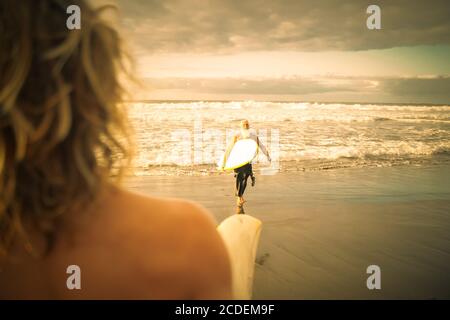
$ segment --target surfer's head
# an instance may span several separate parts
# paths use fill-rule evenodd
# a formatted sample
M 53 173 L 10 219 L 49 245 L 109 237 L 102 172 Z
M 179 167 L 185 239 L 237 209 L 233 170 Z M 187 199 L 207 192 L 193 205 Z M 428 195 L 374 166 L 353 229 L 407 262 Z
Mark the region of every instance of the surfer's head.
M 245 119 L 241 121 L 240 126 L 242 129 L 249 129 L 250 125 L 249 127 L 249 121 Z
M 73 207 L 90 203 L 106 183 L 112 172 L 119 172 L 127 155 L 128 137 L 124 115 L 119 108 L 122 97 L 119 75 L 123 71 L 121 43 L 117 31 L 100 17 L 100 9 L 95 10 L 82 0 L 46 0 L 42 1 L 26 0 L 0 0 L 0 7 L 0 117 L 0 258 L 5 255 L 13 240 L 20 236 L 25 239 L 24 224 L 30 225 L 51 235 L 56 225 L 56 219 Z M 69 15 L 65 12 L 70 5 L 77 5 L 81 10 L 81 30 L 69 30 L 66 25 Z

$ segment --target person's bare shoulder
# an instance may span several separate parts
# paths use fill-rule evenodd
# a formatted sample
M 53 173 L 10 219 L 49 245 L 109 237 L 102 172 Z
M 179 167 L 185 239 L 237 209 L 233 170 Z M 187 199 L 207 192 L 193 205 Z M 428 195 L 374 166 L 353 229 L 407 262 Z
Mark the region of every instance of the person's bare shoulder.
M 120 274 L 122 283 L 113 283 L 107 291 L 120 288 L 120 297 L 131 298 L 196 299 L 226 299 L 231 297 L 231 273 L 226 249 L 216 229 L 216 224 L 210 213 L 198 204 L 186 200 L 152 197 L 120 189 L 116 189 L 101 211 L 106 212 L 99 221 L 97 229 L 101 228 L 101 241 L 115 251 L 114 256 L 120 257 L 120 262 L 113 267 L 116 274 Z

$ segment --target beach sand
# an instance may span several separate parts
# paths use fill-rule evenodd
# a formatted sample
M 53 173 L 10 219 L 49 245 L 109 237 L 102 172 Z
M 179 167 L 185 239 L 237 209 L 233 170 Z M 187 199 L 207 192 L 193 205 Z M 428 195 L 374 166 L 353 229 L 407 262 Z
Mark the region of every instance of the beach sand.
M 358 168 L 288 173 L 281 173 L 270 176 L 259 175 L 256 169 L 257 182 L 255 187 L 247 186 L 246 197 L 245 212 L 263 221 L 263 228 L 257 255 L 253 299 L 409 299 L 413 298 L 434 299 L 450 298 L 450 165 L 425 167 L 402 166 L 379 168 Z M 235 212 L 234 201 L 234 179 L 231 173 L 227 175 L 195 176 L 139 176 L 127 178 L 126 185 L 131 189 L 153 195 L 187 198 L 199 202 L 211 211 L 218 223 Z M 367 275 L 366 268 L 370 265 L 378 265 L 381 269 L 381 290 L 368 290 L 366 286 Z

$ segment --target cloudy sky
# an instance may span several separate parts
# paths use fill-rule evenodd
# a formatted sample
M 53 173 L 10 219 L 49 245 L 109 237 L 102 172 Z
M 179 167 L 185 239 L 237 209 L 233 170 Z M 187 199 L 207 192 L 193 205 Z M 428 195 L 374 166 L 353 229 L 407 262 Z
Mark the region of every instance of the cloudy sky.
M 135 92 L 135 98 L 161 100 L 171 99 L 186 100 L 196 99 L 223 100 L 251 99 L 256 100 L 283 100 L 353 102 L 432 103 L 450 103 L 450 2 L 446 0 L 388 0 L 384 1 L 344 0 L 282 0 L 276 1 L 246 0 L 115 0 L 120 9 L 122 29 L 137 63 L 137 70 L 143 82 L 143 87 Z M 369 30 L 366 26 L 367 8 L 372 3 L 381 7 L 381 30 Z

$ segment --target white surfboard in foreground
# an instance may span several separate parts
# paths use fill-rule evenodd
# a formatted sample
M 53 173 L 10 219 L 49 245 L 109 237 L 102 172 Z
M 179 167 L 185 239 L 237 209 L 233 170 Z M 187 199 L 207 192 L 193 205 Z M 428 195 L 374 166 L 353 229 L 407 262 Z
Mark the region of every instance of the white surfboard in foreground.
M 253 281 L 255 265 L 255 259 L 262 225 L 261 221 L 251 216 L 244 214 L 236 214 L 224 220 L 217 228 L 217 229 L 225 243 L 230 258 L 232 274 L 233 299 L 251 299 L 253 286 Z

